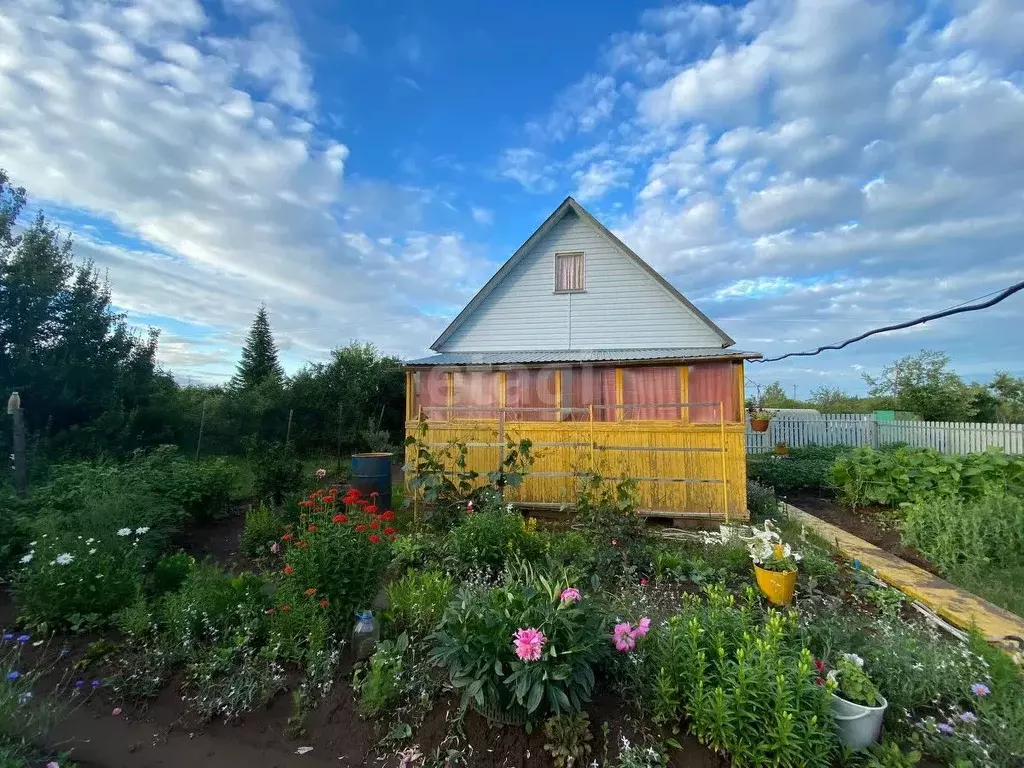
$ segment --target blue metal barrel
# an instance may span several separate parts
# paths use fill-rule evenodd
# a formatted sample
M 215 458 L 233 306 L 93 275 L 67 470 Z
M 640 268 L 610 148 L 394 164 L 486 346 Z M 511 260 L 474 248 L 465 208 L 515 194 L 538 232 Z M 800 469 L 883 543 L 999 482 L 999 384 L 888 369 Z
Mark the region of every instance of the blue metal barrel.
M 376 503 L 380 512 L 391 509 L 392 495 L 391 489 L 392 453 L 363 453 L 353 455 L 351 459 L 351 465 L 353 476 L 353 486 L 365 497 L 369 498 L 373 492 L 377 493 Z

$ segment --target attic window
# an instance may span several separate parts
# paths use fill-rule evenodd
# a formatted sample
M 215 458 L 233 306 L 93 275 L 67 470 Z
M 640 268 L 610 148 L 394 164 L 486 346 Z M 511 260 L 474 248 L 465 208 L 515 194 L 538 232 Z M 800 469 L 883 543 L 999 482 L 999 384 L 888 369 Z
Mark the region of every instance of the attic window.
M 555 253 L 555 293 L 562 293 L 583 292 L 585 288 L 585 269 L 583 252 L 574 252 L 570 253 Z

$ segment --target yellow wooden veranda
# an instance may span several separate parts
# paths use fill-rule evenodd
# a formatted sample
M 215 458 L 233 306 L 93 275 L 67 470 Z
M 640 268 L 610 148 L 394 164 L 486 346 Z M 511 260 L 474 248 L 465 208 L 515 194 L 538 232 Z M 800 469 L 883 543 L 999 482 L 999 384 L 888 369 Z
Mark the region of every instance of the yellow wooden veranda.
M 583 366 L 567 363 L 543 366 L 505 365 L 409 366 L 407 372 L 407 434 L 416 435 L 424 419 L 427 444 L 438 451 L 455 442 L 466 443 L 468 467 L 483 476 L 499 467 L 508 441 L 532 440 L 535 462 L 523 485 L 509 493 L 509 499 L 526 508 L 557 509 L 572 506 L 580 477 L 597 474 L 611 482 L 626 477 L 637 480 L 642 514 L 679 520 L 703 519 L 709 522 L 747 520 L 745 429 L 742 411 L 744 392 L 743 354 L 721 350 L 694 360 L 622 361 Z

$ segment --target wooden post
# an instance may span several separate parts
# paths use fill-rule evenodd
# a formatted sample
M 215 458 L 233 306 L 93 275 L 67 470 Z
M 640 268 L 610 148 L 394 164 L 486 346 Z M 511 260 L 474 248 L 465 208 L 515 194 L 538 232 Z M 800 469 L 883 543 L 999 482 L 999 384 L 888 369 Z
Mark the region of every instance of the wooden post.
M 591 466 L 591 470 L 592 474 L 596 474 L 595 449 L 594 422 L 594 407 L 592 403 L 588 406 L 589 410 L 590 432 L 590 444 Z
M 205 422 L 206 401 L 204 399 L 202 407 L 201 416 L 195 456 L 195 460 L 198 461 L 200 456 L 201 442 L 202 440 Z
M 498 464 L 497 468 L 499 487 L 499 493 L 504 503 L 504 477 L 503 466 L 505 455 L 505 410 L 499 407 L 498 416 Z
M 289 409 L 288 421 L 286 431 L 286 438 L 285 442 L 287 445 L 290 441 L 290 432 L 292 423 L 293 413 L 293 409 Z
M 343 402 L 339 400 L 338 409 L 338 421 L 336 441 L 336 455 L 337 471 L 341 472 L 342 460 L 341 452 L 342 442 L 342 428 Z
M 13 476 L 15 491 L 19 497 L 25 497 L 27 493 L 28 482 L 27 473 L 27 456 L 24 417 L 18 392 L 14 391 L 10 396 L 8 403 L 8 413 L 12 418 L 13 466 Z
M 724 403 L 720 403 L 720 438 L 721 460 L 721 466 L 723 474 L 723 481 L 725 524 L 729 525 L 729 504 L 728 481 L 728 467 L 726 457 L 725 428 L 725 424 Z

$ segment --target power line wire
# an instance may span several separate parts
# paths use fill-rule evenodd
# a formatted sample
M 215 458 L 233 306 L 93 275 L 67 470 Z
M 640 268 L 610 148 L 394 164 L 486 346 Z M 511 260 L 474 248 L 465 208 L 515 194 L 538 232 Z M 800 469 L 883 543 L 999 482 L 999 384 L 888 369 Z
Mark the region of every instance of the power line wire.
M 837 344 L 819 347 L 813 351 L 787 353 L 777 357 L 755 360 L 750 362 L 763 363 L 774 362 L 793 357 L 814 356 L 826 350 L 840 350 L 849 345 L 878 334 L 910 327 L 926 323 L 930 321 L 954 315 L 988 308 L 1001 302 L 1010 296 L 1024 289 L 1024 281 L 1012 285 L 995 294 L 993 298 L 978 304 L 969 304 L 964 303 L 912 320 L 871 330 L 860 335 Z M 993 296 L 992 293 L 985 296 Z

